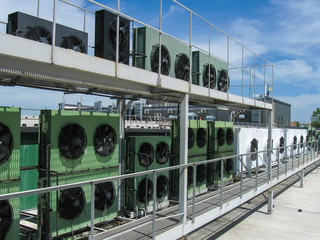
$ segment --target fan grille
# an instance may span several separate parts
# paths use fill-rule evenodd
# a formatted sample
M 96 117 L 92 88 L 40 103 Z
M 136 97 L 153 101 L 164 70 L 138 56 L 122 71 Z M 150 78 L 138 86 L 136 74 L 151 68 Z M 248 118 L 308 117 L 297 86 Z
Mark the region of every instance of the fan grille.
M 107 156 L 114 152 L 116 145 L 116 133 L 114 128 L 109 125 L 105 124 L 101 125 L 102 126 L 97 127 L 94 135 L 94 145 L 96 153 L 97 153 L 102 156 Z
M 217 133 L 217 138 L 218 146 L 223 146 L 225 143 L 226 138 L 225 135 L 225 130 L 222 128 L 218 128 Z
M 193 183 L 193 174 L 194 168 L 192 166 L 188 166 L 187 172 L 188 178 L 188 186 L 191 186 Z
M 251 155 L 250 157 L 252 161 L 257 160 L 258 153 L 256 153 L 258 150 L 258 140 L 254 138 L 251 142 L 250 151 L 251 152 L 256 152 L 252 154 Z
M 142 179 L 144 180 L 141 180 L 138 186 L 137 194 L 138 196 L 138 200 L 143 203 L 147 202 L 151 200 L 153 196 L 153 184 L 151 180 L 146 178 Z
M 79 37 L 75 36 L 66 36 L 68 37 L 63 37 L 63 41 L 61 42 L 60 47 L 68 49 L 71 49 L 77 52 L 86 53 L 86 47 L 82 40 Z
M 51 31 L 50 31 L 46 28 L 43 26 L 35 26 L 33 27 L 28 27 L 28 29 L 25 35 L 26 38 L 32 40 L 48 44 L 52 44 L 52 36 Z
M 139 164 L 144 167 L 148 167 L 152 164 L 154 157 L 154 150 L 153 146 L 149 143 L 144 143 L 140 145 L 139 150 L 138 156 L 139 162 Z
M 227 92 L 229 88 L 230 82 L 228 74 L 226 70 L 221 70 L 219 75 L 218 86 L 218 90 L 225 92 Z
M 168 144 L 164 142 L 161 142 L 157 144 L 156 151 L 156 161 L 160 164 L 166 164 L 164 163 L 168 162 L 169 158 L 169 154 L 170 154 L 169 150 L 169 146 Z
M 211 64 L 206 64 L 205 66 L 204 64 L 203 79 L 203 86 L 208 88 L 214 89 L 216 85 L 216 72 L 215 67 Z
M 303 144 L 304 138 L 302 134 L 300 137 L 300 148 L 303 148 Z
M 198 128 L 197 131 L 197 146 L 200 148 L 202 148 L 206 146 L 207 142 L 207 131 L 203 128 Z
M 293 138 L 293 149 L 296 150 L 297 148 L 297 138 L 295 135 Z
M 196 179 L 198 183 L 199 183 L 203 182 L 206 178 L 206 176 L 207 168 L 205 164 L 200 164 L 202 165 L 198 165 L 196 169 L 197 170 L 197 174 Z
M 169 75 L 171 67 L 171 59 L 169 51 L 166 46 L 162 45 L 161 46 L 161 61 L 160 59 L 161 65 L 161 74 L 165 75 Z M 159 70 L 159 44 L 153 46 L 150 60 L 151 70 L 154 72 L 158 72 Z
M 234 133 L 232 128 L 227 128 L 226 133 L 226 141 L 227 145 L 229 145 L 233 144 L 234 138 Z
M 77 187 L 69 189 L 61 190 L 60 193 L 58 204 L 58 211 L 60 215 L 60 217 L 66 219 L 71 220 L 76 218 L 80 216 L 84 209 L 86 201 L 85 197 L 85 193 L 81 187 Z
M 10 157 L 11 156 L 14 144 L 14 142 L 12 134 L 9 128 L 5 125 L 1 123 L 0 124 L 0 164 L 2 164 L 7 161 Z
M 190 77 L 190 61 L 189 57 L 185 54 L 183 53 L 181 53 L 176 56 L 175 65 L 175 74 L 176 78 L 181 79 L 187 81 L 189 81 Z
M 284 151 L 284 137 L 281 137 L 279 141 L 281 142 L 279 144 L 280 148 L 279 152 L 282 154 Z
M 68 159 L 77 159 L 83 155 L 85 151 L 85 149 L 87 145 L 87 137 L 84 128 L 83 128 L 78 124 L 69 124 L 64 127 L 61 130 L 59 137 L 59 143 L 58 141 L 59 148 L 61 155 Z
M 0 238 L 1 240 L 5 239 L 6 235 L 9 231 L 12 225 L 13 221 L 13 210 L 11 204 L 6 200 L 1 200 L 0 203 Z
M 166 176 L 162 175 L 161 174 L 158 178 L 157 176 L 157 198 L 163 198 L 168 195 L 169 185 L 169 180 Z
M 228 174 L 232 174 L 233 172 L 233 170 L 234 162 L 232 158 L 228 159 L 226 161 L 226 173 Z
M 188 149 L 189 149 L 193 148 L 195 141 L 195 134 L 193 129 L 189 127 L 188 130 Z
M 95 185 L 95 208 L 102 211 L 111 207 L 114 202 L 116 193 L 115 188 L 115 186 L 113 182 L 104 182 L 106 183 L 102 183 Z

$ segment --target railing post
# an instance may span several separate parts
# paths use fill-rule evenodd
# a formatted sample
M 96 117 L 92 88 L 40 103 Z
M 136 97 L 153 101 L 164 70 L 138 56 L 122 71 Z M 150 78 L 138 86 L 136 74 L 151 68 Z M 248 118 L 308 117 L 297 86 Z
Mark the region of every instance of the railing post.
M 277 149 L 277 179 L 279 179 L 280 169 L 280 149 Z
M 221 160 L 220 175 L 220 181 L 221 179 L 220 186 L 220 209 L 222 209 L 223 199 L 223 182 L 224 172 L 223 174 L 224 169 L 223 164 L 224 164 L 224 160 L 221 159 L 220 162 Z
M 303 167 L 305 163 L 305 143 L 303 143 Z
M 267 168 L 268 178 L 268 184 L 272 179 L 272 162 L 271 164 L 272 158 L 271 159 L 272 149 L 272 127 L 273 115 L 272 111 L 269 111 L 268 114 L 268 164 Z
M 157 196 L 157 175 L 156 171 L 153 171 L 153 216 L 152 233 L 152 239 L 154 240 L 156 235 L 156 210 L 157 204 L 156 200 Z
M 197 166 L 194 162 L 193 167 L 193 189 L 192 204 L 192 223 L 196 222 L 195 221 L 195 198 L 196 192 L 195 194 L 196 188 L 196 175 L 197 171 L 196 170 Z
M 293 155 L 294 151 L 294 145 L 292 145 L 291 148 L 291 152 L 292 166 L 292 172 L 294 169 L 294 153 Z
M 162 57 L 162 53 L 161 48 L 162 50 L 161 46 L 162 42 L 161 40 L 162 36 L 161 30 L 162 32 L 162 0 L 160 0 L 159 13 L 159 31 L 160 29 L 159 34 L 159 57 L 158 59 L 159 63 L 158 70 L 158 74 L 157 85 L 160 86 L 162 85 L 161 80 L 161 67 L 162 63 L 161 61 Z
M 91 216 L 90 214 L 91 218 L 90 233 L 90 240 L 93 240 L 94 238 L 94 219 L 95 199 L 94 183 L 92 181 L 91 186 Z
M 241 164 L 241 169 L 240 184 L 240 198 L 242 199 L 243 184 L 243 155 L 240 156 Z
M 256 171 L 255 184 L 255 189 L 257 192 L 258 182 L 258 171 L 259 163 L 258 165 L 259 157 L 259 153 L 255 153 L 257 154 L 256 165 L 256 169 L 255 173 Z M 269 170 L 267 167 L 267 172 Z
M 118 77 L 118 70 L 119 54 L 119 35 L 120 21 L 120 17 L 118 12 L 117 15 L 117 22 L 116 27 L 117 25 L 116 32 L 116 51 L 115 68 L 115 76 Z M 117 10 L 119 13 L 120 9 L 120 0 L 117 0 Z
M 54 64 L 54 51 L 55 47 L 56 31 L 56 0 L 53 0 L 53 14 L 52 31 L 52 41 L 51 58 L 51 64 Z
M 39 17 L 40 5 L 40 0 L 38 0 L 37 3 L 37 17 Z

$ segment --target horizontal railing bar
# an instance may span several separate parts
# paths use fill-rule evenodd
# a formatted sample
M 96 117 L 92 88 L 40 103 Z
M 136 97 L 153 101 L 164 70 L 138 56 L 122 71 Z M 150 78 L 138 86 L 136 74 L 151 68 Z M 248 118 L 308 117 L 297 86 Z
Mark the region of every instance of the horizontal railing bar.
M 87 12 L 95 15 L 95 12 L 92 11 L 79 6 L 64 0 L 59 0 L 59 1 L 72 6 Z

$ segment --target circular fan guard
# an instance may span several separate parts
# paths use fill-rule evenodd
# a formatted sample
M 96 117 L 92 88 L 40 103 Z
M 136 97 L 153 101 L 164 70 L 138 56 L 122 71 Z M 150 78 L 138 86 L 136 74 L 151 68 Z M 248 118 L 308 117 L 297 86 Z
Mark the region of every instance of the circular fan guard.
M 129 31 L 129 26 L 128 26 L 126 21 L 122 21 L 121 17 L 120 19 L 119 24 L 119 52 L 124 50 L 126 46 L 129 39 L 127 39 L 127 31 Z M 111 47 L 115 50 L 116 50 L 116 46 L 117 30 L 117 20 L 118 19 L 114 18 L 110 20 L 109 30 L 109 34 L 111 45 Z
M 77 52 L 86 53 L 86 47 L 82 40 L 76 36 L 69 36 L 67 37 L 63 37 L 63 41 L 61 42 L 60 47 L 66 48 L 67 49 L 71 49 Z
M 62 128 L 59 136 L 59 140 L 58 144 L 61 155 L 69 159 L 76 159 L 80 157 L 84 154 L 86 146 L 87 146 L 87 137 L 84 128 L 77 124 L 69 124 Z
M 225 144 L 226 138 L 225 130 L 222 128 L 218 128 L 217 133 L 217 138 L 218 146 L 221 146 Z
M 162 198 L 168 195 L 169 187 L 169 180 L 166 176 L 162 175 L 161 174 L 158 178 L 157 176 L 157 198 Z
M 194 168 L 192 166 L 188 166 L 187 172 L 188 178 L 188 186 L 191 186 L 193 183 L 193 174 Z
M 202 148 L 206 146 L 207 142 L 207 131 L 203 128 L 199 128 L 198 127 L 196 136 L 197 142 L 197 146 L 200 148 Z
M 111 207 L 114 202 L 116 193 L 115 186 L 113 182 L 104 182 L 106 183 L 102 183 L 95 185 L 95 208 L 102 211 Z
M 175 61 L 175 74 L 176 78 L 181 79 L 187 81 L 189 81 L 190 77 L 189 78 L 190 72 L 190 60 L 188 56 L 186 54 L 182 53 L 180 54 L 178 54 Z
M 196 179 L 196 181 L 199 183 L 203 182 L 206 178 L 206 176 L 207 168 L 205 164 L 200 164 L 202 165 L 198 165 L 196 168 L 197 172 Z
M 169 159 L 170 150 L 169 152 L 169 146 L 168 144 L 164 142 L 161 142 L 157 144 L 156 151 L 156 161 L 160 164 L 165 164 Z
M 0 124 L 0 165 L 5 162 L 9 159 L 12 153 L 14 142 L 12 134 L 9 128 L 5 125 L 1 123 Z
M 160 59 L 161 65 L 161 74 L 165 75 L 169 75 L 169 74 L 171 67 L 171 60 L 169 51 L 166 46 L 162 45 L 161 46 L 161 61 Z M 158 72 L 159 70 L 159 44 L 156 45 L 152 47 L 154 48 L 152 49 L 150 61 L 151 69 L 154 72 Z
M 281 142 L 279 144 L 280 148 L 279 152 L 282 154 L 284 151 L 284 139 L 285 141 L 284 137 L 281 137 L 279 141 Z
M 147 202 L 151 200 L 153 196 L 153 184 L 151 180 L 149 179 L 144 178 L 144 179 L 140 181 L 138 187 L 137 192 L 138 200 L 143 203 Z
M 139 162 L 139 164 L 144 167 L 148 167 L 152 164 L 154 156 L 154 150 L 153 146 L 149 143 L 144 143 L 140 145 L 139 150 L 138 156 Z
M 230 84 L 230 82 L 228 74 L 226 70 L 221 70 L 219 75 L 218 84 L 218 90 L 225 92 L 227 92 Z
M 232 174 L 233 172 L 234 162 L 232 158 L 228 159 L 226 161 L 226 173 L 228 174 Z
M 193 148 L 195 141 L 195 134 L 193 129 L 189 127 L 188 130 L 188 149 L 189 149 Z
M 203 77 L 203 86 L 207 88 L 210 87 L 208 88 L 214 89 L 216 85 L 216 71 L 213 65 L 211 64 L 207 64 L 204 66 Z
M 302 134 L 300 137 L 300 148 L 303 148 L 303 144 L 304 138 Z
M 0 238 L 1 240 L 5 239 L 6 235 L 9 231 L 12 225 L 13 221 L 13 210 L 11 204 L 6 200 L 1 200 L 0 203 Z
M 96 128 L 96 130 L 94 136 L 94 146 L 96 153 L 97 153 L 102 156 L 107 156 L 114 152 L 116 145 L 116 133 L 114 128 L 109 125 L 105 124 Z
M 226 133 L 226 141 L 227 145 L 229 145 L 233 144 L 234 138 L 234 133 L 232 128 L 227 128 Z
M 80 216 L 80 215 L 83 211 L 86 203 L 85 194 L 82 188 L 80 187 L 77 187 L 69 189 L 61 190 L 58 202 L 58 211 L 60 215 L 60 217 L 66 219 L 71 220 L 76 218 Z
M 46 28 L 43 26 L 36 26 L 32 27 L 28 27 L 28 29 L 25 36 L 28 40 L 29 39 L 40 42 L 48 44 L 52 44 L 52 36 L 51 31 L 50 31 Z
M 293 138 L 293 149 L 296 150 L 297 148 L 297 138 L 295 135 Z
M 251 142 L 250 151 L 251 152 L 257 152 L 258 150 L 258 143 L 257 139 L 254 138 Z M 252 161 L 257 160 L 258 153 L 253 153 L 253 155 L 252 153 L 250 157 Z

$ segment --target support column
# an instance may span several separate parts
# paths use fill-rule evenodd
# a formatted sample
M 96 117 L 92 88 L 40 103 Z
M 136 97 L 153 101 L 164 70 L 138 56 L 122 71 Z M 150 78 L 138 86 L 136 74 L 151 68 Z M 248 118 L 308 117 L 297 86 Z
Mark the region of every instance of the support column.
M 268 159 L 268 181 L 271 181 L 272 179 L 272 165 L 271 160 L 272 150 L 272 122 L 273 116 L 272 111 L 268 111 L 268 122 L 269 120 L 268 127 Z
M 272 215 L 270 214 L 272 214 L 273 202 L 273 191 L 274 190 L 270 189 L 268 191 L 268 214 Z
M 300 188 L 303 188 L 304 184 L 304 168 L 300 173 Z
M 181 103 L 180 126 L 180 164 L 187 164 L 188 162 L 188 114 L 189 100 L 189 96 L 186 92 L 186 94 L 182 94 L 180 103 Z M 183 213 L 184 214 L 181 219 L 181 223 L 185 223 L 186 221 L 187 205 L 187 167 L 180 169 L 179 182 L 179 213 Z

